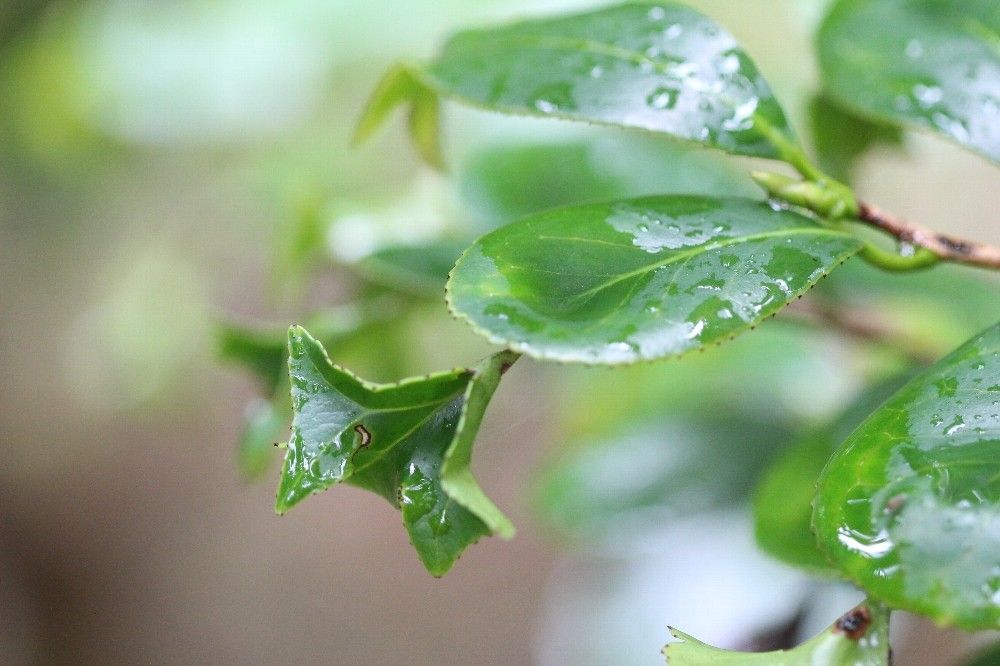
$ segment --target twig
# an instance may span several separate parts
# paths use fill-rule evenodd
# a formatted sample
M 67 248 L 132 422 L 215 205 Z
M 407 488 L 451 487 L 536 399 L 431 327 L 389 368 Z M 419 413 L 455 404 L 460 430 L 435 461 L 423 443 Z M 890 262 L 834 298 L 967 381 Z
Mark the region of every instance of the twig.
M 927 250 L 942 259 L 954 262 L 995 269 L 1000 269 L 1000 248 L 976 242 L 953 238 L 904 221 L 889 214 L 870 204 L 858 202 L 858 219 L 890 234 L 902 241 Z

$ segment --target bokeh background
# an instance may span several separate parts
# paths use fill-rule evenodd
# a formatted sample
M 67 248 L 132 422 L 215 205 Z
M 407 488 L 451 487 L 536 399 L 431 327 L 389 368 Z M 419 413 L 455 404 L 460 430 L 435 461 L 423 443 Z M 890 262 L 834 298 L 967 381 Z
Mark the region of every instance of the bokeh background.
M 482 484 L 521 529 L 513 542 L 488 539 L 471 548 L 443 580 L 424 573 L 391 506 L 355 488 L 334 488 L 279 518 L 272 513 L 276 460 L 252 483 L 236 463 L 247 411 L 267 397 L 246 369 L 218 358 L 220 323 L 265 321 L 279 329 L 327 306 L 351 304 L 360 289 L 348 265 L 387 244 L 420 242 L 457 229 L 473 235 L 536 204 L 555 203 L 579 193 L 702 189 L 754 194 L 743 175 L 719 171 L 719 156 L 675 147 L 651 149 L 636 137 L 545 121 L 514 121 L 448 106 L 446 135 L 451 176 L 432 174 L 418 165 L 398 119 L 366 146 L 349 148 L 351 127 L 382 70 L 395 58 L 426 56 L 454 28 L 584 4 L 573 0 L 284 0 L 5 0 L 0 10 L 0 663 L 657 664 L 668 623 L 725 648 L 781 646 L 820 629 L 861 597 L 848 587 L 815 581 L 763 554 L 754 544 L 747 495 L 761 469 L 793 434 L 828 419 L 870 380 L 902 365 L 891 351 L 779 320 L 752 336 L 694 359 L 614 372 L 518 363 L 488 411 L 473 464 Z M 983 161 L 933 137 L 906 135 L 901 145 L 877 145 L 858 162 L 852 176 L 863 196 L 942 230 L 999 243 L 997 173 Z M 749 49 L 806 136 L 816 77 L 810 39 L 826 3 L 821 0 L 692 1 L 724 25 Z M 390 299 L 386 321 L 346 341 L 336 357 L 375 381 L 472 362 L 489 349 L 447 316 L 438 299 L 404 306 Z M 967 271 L 942 271 L 869 294 L 923 355 L 939 355 L 996 316 L 998 286 Z M 945 631 L 899 613 L 893 630 L 898 664 L 954 664 L 984 638 Z M 506 148 L 542 141 L 549 152 L 526 154 Z M 956 313 L 946 305 L 972 293 L 973 304 Z

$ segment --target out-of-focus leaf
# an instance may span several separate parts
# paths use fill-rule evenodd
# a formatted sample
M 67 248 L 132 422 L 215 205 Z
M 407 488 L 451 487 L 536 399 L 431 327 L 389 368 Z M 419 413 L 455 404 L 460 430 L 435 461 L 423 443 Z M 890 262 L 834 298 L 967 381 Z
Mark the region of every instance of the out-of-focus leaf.
M 749 653 L 724 650 L 707 645 L 671 627 L 670 634 L 676 641 L 667 644 L 662 651 L 668 666 L 738 666 L 758 664 L 770 666 L 889 666 L 889 612 L 867 601 L 841 617 L 827 630 L 791 650 L 762 653 Z
M 902 140 L 902 132 L 898 127 L 870 121 L 852 113 L 824 94 L 817 94 L 810 101 L 808 111 L 813 140 L 821 167 L 832 176 L 844 182 L 851 182 L 854 168 L 859 158 L 868 150 L 878 144 L 899 145 Z
M 294 416 L 275 509 L 281 514 L 306 497 L 343 481 L 378 493 L 399 508 L 413 544 L 426 568 L 434 575 L 443 575 L 468 545 L 491 533 L 512 537 L 514 527 L 480 490 L 468 468 L 473 440 L 489 399 L 499 383 L 501 374 L 517 357 L 507 351 L 494 355 L 474 369 L 460 369 L 383 385 L 367 383 L 330 362 L 322 346 L 299 326 L 289 330 L 289 360 Z
M 759 201 L 673 195 L 557 209 L 526 218 L 481 237 L 459 260 L 449 279 L 447 298 L 450 309 L 490 341 L 541 359 L 613 365 L 672 356 L 726 340 L 771 316 L 860 249 L 861 241 L 788 210 L 775 210 Z
M 754 504 L 755 533 L 758 543 L 764 551 L 788 563 L 819 574 L 831 574 L 831 567 L 817 545 L 811 526 L 813 498 L 816 492 L 816 484 L 824 466 L 838 446 L 872 411 L 902 385 L 905 377 L 896 377 L 887 380 L 863 392 L 846 410 L 830 423 L 812 431 L 783 453 L 763 477 L 755 493 Z
M 586 139 L 514 146 L 497 146 L 485 149 L 473 156 L 460 172 L 460 191 L 466 207 L 470 208 L 492 228 L 526 215 L 562 205 L 588 203 L 657 194 L 712 194 L 720 196 L 759 196 L 759 190 L 746 173 L 736 168 L 724 156 L 675 142 L 650 142 L 643 137 L 616 134 Z
M 388 247 L 369 255 L 352 267 L 367 281 L 396 291 L 426 298 L 440 298 L 444 292 L 444 288 L 449 272 L 469 242 L 453 239 L 442 239 L 436 242 L 421 245 Z
M 748 55 L 727 32 L 697 11 L 676 3 L 634 2 L 574 15 L 535 19 L 497 27 L 461 32 L 450 39 L 437 59 L 425 67 L 402 65 L 391 70 L 379 85 L 359 125 L 359 137 L 369 135 L 395 105 L 411 101 L 414 111 L 431 107 L 430 97 L 436 93 L 476 107 L 503 113 L 570 119 L 647 131 L 693 141 L 743 155 L 779 158 L 773 139 L 794 142 L 784 113 Z M 425 144 L 436 133 L 421 124 L 415 136 L 423 154 L 438 154 Z
M 813 521 L 821 547 L 833 565 L 863 586 L 872 597 L 899 608 L 926 615 L 941 623 L 973 630 L 1000 627 L 1000 577 L 996 576 L 1000 566 L 1000 324 L 995 324 L 906 385 L 856 429 L 828 463 L 819 482 Z
M 629 430 L 573 446 L 546 466 L 537 480 L 537 504 L 545 522 L 563 535 L 587 542 L 614 541 L 642 533 L 677 516 L 714 509 L 744 499 L 761 471 L 790 437 L 789 429 L 777 417 L 762 421 L 717 405 L 711 405 L 712 418 L 700 413 L 662 415 L 641 425 L 629 424 L 635 419 L 622 419 L 622 427 Z
M 275 457 L 276 444 L 283 441 L 287 435 L 291 414 L 290 401 L 286 395 L 283 400 L 281 395 L 271 401 L 257 399 L 247 405 L 243 431 L 240 437 L 237 452 L 237 460 L 240 471 L 244 479 L 251 481 L 260 479 L 267 471 Z
M 820 29 L 818 44 L 825 89 L 841 103 L 861 114 L 889 122 L 927 127 L 995 161 L 1000 161 L 1000 7 L 994 0 L 838 0 Z
M 1000 643 L 997 643 L 973 655 L 968 661 L 964 663 L 964 666 L 995 666 L 1000 663 Z

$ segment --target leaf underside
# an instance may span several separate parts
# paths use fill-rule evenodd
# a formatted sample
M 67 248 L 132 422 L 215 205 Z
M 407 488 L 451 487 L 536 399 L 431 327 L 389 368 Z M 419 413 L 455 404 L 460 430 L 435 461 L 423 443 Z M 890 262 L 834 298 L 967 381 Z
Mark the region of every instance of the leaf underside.
M 759 201 L 672 195 L 556 209 L 531 216 L 483 236 L 461 256 L 449 279 L 447 297 L 451 310 L 491 341 L 540 359 L 613 365 L 673 356 L 726 340 L 755 325 L 807 291 L 814 283 L 860 249 L 859 240 L 790 211 L 776 210 Z
M 502 26 L 459 32 L 447 42 L 438 58 L 427 66 L 403 65 L 391 71 L 379 86 L 360 123 L 359 137 L 367 136 L 394 106 L 411 100 L 417 110 L 428 106 L 428 91 L 486 110 L 510 114 L 560 118 L 648 131 L 711 146 L 733 153 L 768 158 L 780 157 L 770 138 L 777 134 L 792 143 L 792 132 L 783 112 L 752 60 L 727 32 L 705 16 L 685 6 L 667 2 L 634 2 L 574 15 L 533 19 Z M 426 155 L 426 140 L 435 133 L 422 125 L 414 138 Z
M 1000 163 L 1000 4 L 993 0 L 964 0 L 958 3 L 935 0 L 841 0 L 835 4 L 820 30 L 818 43 L 820 63 L 826 89 L 844 105 L 876 119 L 928 128 Z
M 813 521 L 821 547 L 836 567 L 863 586 L 871 596 L 892 606 L 926 615 L 943 624 L 978 629 L 1000 627 L 1000 384 L 1000 327 L 999 323 L 981 333 L 901 389 L 856 430 L 830 460 L 820 480 Z
M 494 355 L 473 369 L 462 369 L 404 380 L 395 384 L 371 384 L 330 363 L 322 346 L 299 326 L 289 331 L 289 360 L 294 416 L 275 509 L 281 514 L 306 497 L 343 481 L 375 492 L 400 509 L 410 539 L 427 569 L 436 576 L 445 573 L 468 545 L 491 533 L 512 537 L 514 527 L 481 491 L 468 468 L 472 445 L 480 421 L 503 370 L 517 357 L 505 351 Z

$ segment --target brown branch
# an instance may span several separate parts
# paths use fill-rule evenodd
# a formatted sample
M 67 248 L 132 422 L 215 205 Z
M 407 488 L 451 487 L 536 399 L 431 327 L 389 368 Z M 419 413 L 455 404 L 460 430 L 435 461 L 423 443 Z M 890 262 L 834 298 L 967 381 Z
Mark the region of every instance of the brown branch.
M 1000 269 L 1000 248 L 976 242 L 959 239 L 938 233 L 907 222 L 891 215 L 870 204 L 859 202 L 858 219 L 882 230 L 905 242 L 928 250 L 941 259 L 988 268 Z

